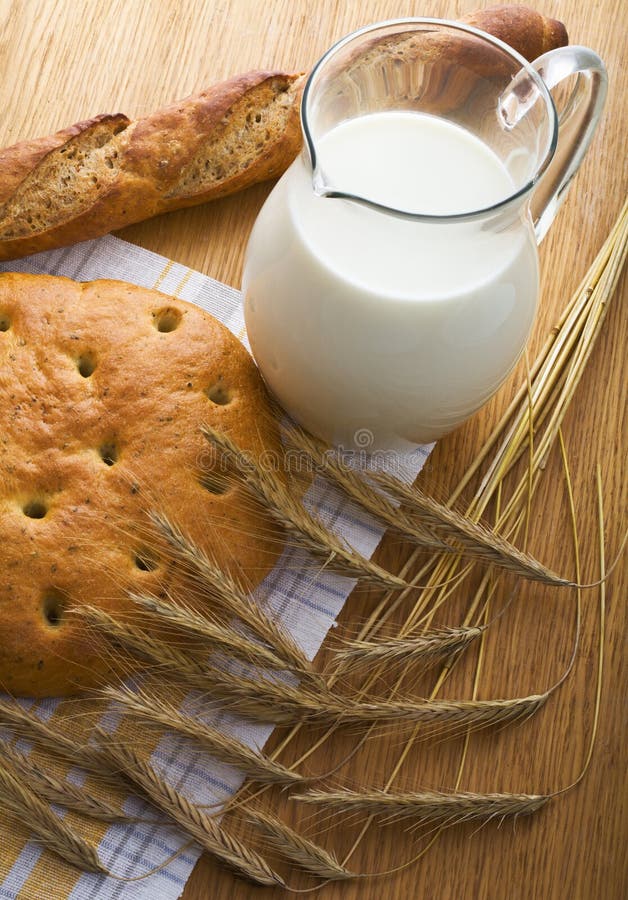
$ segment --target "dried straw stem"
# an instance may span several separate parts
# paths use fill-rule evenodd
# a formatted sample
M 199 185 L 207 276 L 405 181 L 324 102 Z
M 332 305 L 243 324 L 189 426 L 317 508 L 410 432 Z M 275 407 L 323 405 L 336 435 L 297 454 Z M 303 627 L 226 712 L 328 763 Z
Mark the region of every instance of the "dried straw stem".
M 5 765 L 9 763 L 17 775 L 31 787 L 39 797 L 82 815 L 99 821 L 111 823 L 125 823 L 136 821 L 107 801 L 93 797 L 85 789 L 53 775 L 13 747 L 4 742 L 0 746 L 0 759 Z
M 451 496 L 448 503 L 455 503 L 496 445 L 501 441 L 467 512 L 467 516 L 477 521 L 493 497 L 500 496 L 503 480 L 529 444 L 533 420 L 536 429 L 549 417 L 541 440 L 535 440 L 528 473 L 524 475 L 499 518 L 497 528 L 504 529 L 528 507 L 531 495 L 542 474 L 546 457 L 553 445 L 600 331 L 628 252 L 628 201 L 596 259 L 566 308 L 532 368 L 532 385 L 524 384 Z M 432 586 L 410 614 L 402 629 L 402 635 L 409 632 L 443 576 L 444 567 L 449 566 L 448 575 L 454 571 L 459 562 L 441 557 L 432 575 Z M 418 736 L 416 729 L 403 748 L 386 788 L 388 790 Z M 409 569 L 416 561 L 416 551 L 406 565 Z M 365 832 L 364 827 L 351 852 L 355 850 Z M 381 622 L 373 622 L 373 628 L 381 627 Z
M 497 793 L 486 794 L 467 792 L 444 793 L 431 791 L 394 793 L 381 791 L 355 792 L 351 791 L 310 791 L 301 795 L 296 795 L 292 798 L 302 803 L 330 806 L 337 813 L 363 813 L 370 816 L 379 815 L 394 819 L 412 818 L 422 822 L 459 823 L 475 820 L 501 819 L 534 813 L 549 802 L 550 797 L 545 795 Z
M 251 598 L 241 586 L 176 526 L 167 517 L 153 511 L 150 516 L 153 523 L 184 565 L 200 586 L 209 592 L 211 596 L 220 601 L 229 612 L 243 622 L 295 671 L 300 674 L 312 674 L 313 670 L 310 662 L 288 633 L 256 603 Z
M 376 665 L 384 665 L 401 664 L 405 666 L 416 664 L 430 664 L 450 655 L 460 652 L 483 633 L 484 627 L 458 627 L 429 632 L 412 638 L 393 638 L 374 641 L 347 641 L 345 646 L 335 651 L 336 663 L 340 666 L 365 666 L 371 668 Z
M 273 849 L 303 869 L 325 880 L 345 880 L 356 876 L 338 862 L 335 856 L 308 839 L 299 834 L 280 820 L 263 812 L 254 810 L 246 810 L 245 814 L 248 819 L 267 836 Z
M 307 511 L 300 501 L 296 499 L 272 471 L 261 466 L 248 454 L 238 448 L 228 436 L 214 429 L 208 425 L 204 425 L 201 430 L 208 442 L 219 449 L 229 460 L 246 485 L 282 527 L 312 553 L 336 571 L 349 577 L 359 578 L 390 589 L 402 589 L 408 587 L 407 582 L 364 557 L 333 533 L 316 517 Z
M 528 442 L 531 414 L 537 431 L 541 422 L 546 422 L 545 432 L 536 440 L 532 467 L 537 476 L 542 469 L 543 463 L 555 440 L 600 331 L 625 261 L 628 248 L 628 201 L 613 229 L 571 300 L 535 364 L 530 397 L 525 385 L 509 412 L 517 414 L 506 432 L 477 493 L 469 513 L 476 515 L 484 509 L 509 470 L 520 457 Z M 521 503 L 528 485 L 524 477 L 513 494 L 510 504 Z M 487 443 L 494 444 L 504 431 L 506 417 Z M 454 494 L 458 496 L 468 480 L 466 475 Z M 474 463 L 472 474 L 478 468 Z
M 260 855 L 229 834 L 191 802 L 160 777 L 150 764 L 141 759 L 130 747 L 115 743 L 110 736 L 97 727 L 96 734 L 107 755 L 117 763 L 137 788 L 156 806 L 168 815 L 208 852 L 239 875 L 261 885 L 284 885 L 283 881 L 268 865 Z
M 296 784 L 303 781 L 303 776 L 290 770 L 240 741 L 221 732 L 197 718 L 184 715 L 177 708 L 162 697 L 152 696 L 139 688 L 136 693 L 125 687 L 117 689 L 112 687 L 105 690 L 105 696 L 122 706 L 125 711 L 133 716 L 134 720 L 164 727 L 192 739 L 218 760 L 238 768 L 251 778 L 263 783 Z
M 109 874 L 102 864 L 95 849 L 57 816 L 47 804 L 39 798 L 19 773 L 3 760 L 0 764 L 0 803 L 4 809 L 12 814 L 42 842 L 47 849 L 55 853 L 66 862 L 84 871 L 102 874 Z

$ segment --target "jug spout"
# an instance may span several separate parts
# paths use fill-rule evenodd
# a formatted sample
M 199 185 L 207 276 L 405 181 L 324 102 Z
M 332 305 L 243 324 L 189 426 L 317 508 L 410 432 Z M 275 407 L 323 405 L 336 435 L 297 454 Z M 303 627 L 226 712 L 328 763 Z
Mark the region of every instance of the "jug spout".
M 325 178 L 320 169 L 315 169 L 312 174 L 312 186 L 314 194 L 318 197 L 329 197 L 338 196 L 339 192 L 335 191 L 331 186 L 326 183 Z

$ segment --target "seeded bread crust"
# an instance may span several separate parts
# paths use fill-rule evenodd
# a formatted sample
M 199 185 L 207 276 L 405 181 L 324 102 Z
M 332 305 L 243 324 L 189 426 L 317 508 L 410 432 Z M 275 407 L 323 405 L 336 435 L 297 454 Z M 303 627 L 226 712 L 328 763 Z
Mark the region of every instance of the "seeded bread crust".
M 233 78 L 131 123 L 124 115 L 100 116 L 66 129 L 49 138 L 19 144 L 0 152 L 0 260 L 13 259 L 99 236 L 161 213 L 215 199 L 281 174 L 295 157 L 301 145 L 299 114 L 301 76 L 274 72 L 255 71 Z
M 0 690 L 20 696 L 57 696 L 75 693 L 114 677 L 106 657 L 96 651 L 93 638 L 69 613 L 75 605 L 93 604 L 116 614 L 133 609 L 126 591 L 180 591 L 182 578 L 148 534 L 147 509 L 158 508 L 217 560 L 218 564 L 251 585 L 257 584 L 273 565 L 282 543 L 282 535 L 237 485 L 226 491 L 199 427 L 204 421 L 224 431 L 253 455 L 279 453 L 279 438 L 262 381 L 247 351 L 225 327 L 197 307 L 153 291 L 110 280 L 80 284 L 61 277 L 0 274 Z

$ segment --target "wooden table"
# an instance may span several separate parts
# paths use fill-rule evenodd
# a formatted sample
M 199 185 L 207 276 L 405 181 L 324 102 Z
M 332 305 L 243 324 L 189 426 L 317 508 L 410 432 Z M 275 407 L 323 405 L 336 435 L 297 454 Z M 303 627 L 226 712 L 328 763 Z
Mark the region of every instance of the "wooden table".
M 44 133 L 102 111 L 141 114 L 237 72 L 256 67 L 307 68 L 337 38 L 363 24 L 385 18 L 416 14 L 455 17 L 485 2 L 476 0 L 435 0 L 422 6 L 405 0 L 365 0 L 344 4 L 334 0 L 216 0 L 0 0 L 0 145 Z M 454 828 L 443 834 L 416 865 L 386 879 L 325 887 L 318 896 L 325 898 L 413 898 L 517 900 L 618 900 L 628 894 L 626 839 L 626 680 L 622 657 L 626 620 L 626 567 L 620 563 L 609 584 L 602 705 L 598 737 L 591 767 L 582 784 L 533 818 L 502 826 Z M 628 183 L 625 159 L 626 68 L 620 69 L 625 38 L 625 6 L 618 0 L 588 2 L 543 0 L 544 12 L 567 22 L 572 43 L 589 44 L 606 60 L 610 76 L 610 94 L 602 128 L 552 231 L 541 249 L 543 280 L 541 311 L 530 349 L 531 358 L 594 257 L 623 203 Z M 609 561 L 617 554 L 626 520 L 625 411 L 626 309 L 618 293 L 565 423 L 564 435 L 574 486 L 584 580 L 595 580 L 598 570 L 595 469 L 600 462 L 607 519 L 606 548 Z M 592 726 L 599 622 L 597 593 L 584 594 L 583 635 L 576 666 L 567 682 L 537 717 L 522 726 L 472 738 L 461 787 L 465 789 L 547 791 L 568 785 L 581 769 Z M 571 593 L 526 586 L 492 631 L 483 663 L 480 697 L 515 696 L 544 690 L 557 679 L 568 661 L 573 633 L 574 597 Z M 122 237 L 238 286 L 246 237 L 269 188 L 261 186 L 212 205 L 183 211 L 126 229 Z M 556 570 L 573 575 L 574 565 L 565 484 L 558 452 L 551 455 L 540 495 L 533 509 L 528 547 Z M 498 399 L 460 431 L 439 444 L 423 478 L 423 486 L 445 497 L 512 393 L 516 378 L 503 389 Z M 417 746 L 395 784 L 409 789 L 452 787 L 462 747 L 460 742 Z M 411 858 L 426 845 L 402 827 L 371 828 L 351 865 L 362 871 L 382 870 Z M 256 891 L 203 859 L 186 887 L 185 900 L 279 896 L 280 891 Z M 401 747 L 392 740 L 375 742 L 336 777 L 339 783 L 382 785 Z M 351 736 L 325 746 L 309 761 L 312 771 L 328 770 L 355 741 Z M 319 838 L 343 856 L 357 830 L 341 828 Z M 451 682 L 459 696 L 471 696 L 472 668 L 462 666 Z M 368 611 L 363 601 L 350 603 L 344 620 L 356 622 Z M 394 566 L 401 551 L 390 543 L 382 550 L 382 560 Z

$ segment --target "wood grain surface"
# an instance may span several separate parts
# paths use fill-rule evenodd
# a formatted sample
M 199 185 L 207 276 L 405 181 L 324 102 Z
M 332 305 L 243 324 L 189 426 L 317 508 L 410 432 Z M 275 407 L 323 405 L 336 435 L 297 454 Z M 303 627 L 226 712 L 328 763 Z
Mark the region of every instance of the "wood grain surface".
M 0 0 L 0 145 L 46 133 L 99 112 L 126 112 L 131 118 L 237 72 L 261 66 L 303 71 L 336 39 L 364 23 L 405 15 L 457 16 L 486 3 L 476 0 L 432 0 L 422 5 L 404 0 L 264 0 Z M 623 658 L 626 628 L 626 566 L 621 560 L 608 586 L 603 695 L 597 743 L 590 770 L 581 784 L 533 817 L 509 824 L 453 828 L 442 834 L 420 860 L 394 876 L 322 888 L 320 898 L 472 900 L 618 900 L 628 895 L 626 791 L 626 670 Z M 627 12 L 622 0 L 543 0 L 542 11 L 566 22 L 572 42 L 592 46 L 608 63 L 610 92 L 604 120 L 568 198 L 541 250 L 543 300 L 530 348 L 531 360 L 589 265 L 620 210 L 626 194 L 626 67 L 622 68 Z M 611 561 L 618 552 L 626 522 L 625 360 L 627 329 L 624 281 L 612 302 L 603 332 L 565 422 L 564 436 L 573 480 L 584 581 L 596 580 L 599 565 L 594 470 L 601 465 L 606 516 L 606 556 Z M 599 627 L 599 593 L 584 593 L 583 634 L 574 671 L 542 712 L 518 727 L 472 737 L 461 784 L 462 789 L 548 792 L 569 785 L 581 769 L 592 727 Z M 525 586 L 489 632 L 478 696 L 505 697 L 541 692 L 555 682 L 567 666 L 574 638 L 574 592 Z M 269 187 L 260 186 L 211 205 L 177 212 L 127 229 L 122 237 L 238 286 L 247 236 Z M 574 564 L 565 482 L 558 452 L 549 455 L 543 482 L 533 507 L 528 548 L 556 570 L 572 577 Z M 440 442 L 421 479 L 424 487 L 445 498 L 523 377 L 520 368 L 492 403 L 461 430 Z M 394 782 L 405 789 L 452 788 L 461 758 L 462 741 L 417 744 Z M 392 825 L 370 828 L 350 864 L 356 871 L 375 872 L 405 863 L 427 846 L 425 835 Z M 185 900 L 236 900 L 284 896 L 280 890 L 253 889 L 203 858 L 185 890 Z M 372 742 L 332 778 L 338 785 L 382 785 L 402 750 L 399 736 Z M 267 795 L 263 801 L 343 857 L 360 829 L 303 814 L 278 794 Z M 349 734 L 324 744 L 307 763 L 311 772 L 329 771 L 356 744 L 357 736 Z M 471 697 L 475 661 L 472 654 L 447 683 L 447 696 Z M 355 628 L 373 606 L 374 596 L 362 594 L 352 597 L 342 617 L 347 629 Z M 392 567 L 404 559 L 404 549 L 389 539 L 379 556 Z M 505 604 L 512 591 L 512 581 L 499 595 L 494 611 Z M 314 740 L 310 731 L 295 744 L 294 754 Z M 310 884 L 293 873 L 294 886 Z

